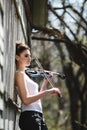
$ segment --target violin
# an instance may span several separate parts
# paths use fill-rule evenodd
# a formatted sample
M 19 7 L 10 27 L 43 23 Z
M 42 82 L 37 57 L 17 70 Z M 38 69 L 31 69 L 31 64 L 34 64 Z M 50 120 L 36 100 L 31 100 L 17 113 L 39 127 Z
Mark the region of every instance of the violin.
M 49 83 L 52 88 L 55 88 L 55 86 L 52 81 L 53 80 L 49 80 L 50 77 L 51 79 L 52 75 L 56 75 L 62 79 L 65 79 L 65 75 L 60 73 L 50 71 L 46 70 L 44 70 L 43 66 L 41 64 L 38 59 L 39 58 L 34 58 L 34 59 L 36 63 L 40 69 L 41 70 L 35 69 L 37 70 L 27 68 L 25 71 L 27 75 L 33 78 L 35 77 L 39 77 L 46 78 L 47 79 Z M 60 94 L 58 94 L 59 97 L 63 97 L 62 96 L 61 92 Z
M 28 68 L 26 68 L 25 72 L 29 77 L 34 78 L 51 78 L 52 77 L 51 72 L 54 74 L 52 75 L 57 75 L 59 78 L 64 79 L 65 79 L 65 75 L 60 73 L 55 72 L 51 71 L 45 70 L 44 71 L 40 69 L 41 70 L 36 70 Z

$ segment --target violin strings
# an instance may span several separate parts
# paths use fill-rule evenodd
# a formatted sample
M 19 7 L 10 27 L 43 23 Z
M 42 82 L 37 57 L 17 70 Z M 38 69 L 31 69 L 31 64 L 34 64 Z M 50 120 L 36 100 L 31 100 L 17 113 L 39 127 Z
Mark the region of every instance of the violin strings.
M 45 74 L 45 72 L 41 64 L 37 58 L 35 58 L 35 62 L 36 62 L 39 68 L 41 68 L 41 69 L 43 72 L 45 77 L 48 81 L 52 88 L 54 88 L 55 87 L 52 81 L 50 80 L 49 79 Z

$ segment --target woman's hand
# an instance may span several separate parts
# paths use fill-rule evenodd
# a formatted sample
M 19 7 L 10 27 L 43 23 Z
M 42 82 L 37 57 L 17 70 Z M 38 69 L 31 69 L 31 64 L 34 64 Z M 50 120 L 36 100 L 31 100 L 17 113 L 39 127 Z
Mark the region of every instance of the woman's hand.
M 46 84 L 51 81 L 54 75 L 54 73 L 53 72 L 49 72 L 49 74 L 52 76 L 49 78 L 44 78 L 43 82 Z
M 58 94 L 59 97 L 62 97 L 61 91 L 57 88 L 52 88 L 47 90 L 48 92 L 48 94 Z

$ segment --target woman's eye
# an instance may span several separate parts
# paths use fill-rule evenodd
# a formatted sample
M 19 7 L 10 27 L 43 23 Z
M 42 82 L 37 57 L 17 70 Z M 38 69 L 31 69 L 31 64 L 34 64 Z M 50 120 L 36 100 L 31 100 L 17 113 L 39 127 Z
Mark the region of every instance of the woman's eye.
M 29 57 L 28 53 L 27 55 L 26 53 L 25 57 Z
M 25 55 L 26 58 L 31 56 L 28 54 Z

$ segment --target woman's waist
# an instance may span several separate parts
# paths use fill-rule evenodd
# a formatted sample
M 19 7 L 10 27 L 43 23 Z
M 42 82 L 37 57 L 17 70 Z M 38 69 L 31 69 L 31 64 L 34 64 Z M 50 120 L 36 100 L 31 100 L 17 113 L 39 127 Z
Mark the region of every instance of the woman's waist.
M 37 111 L 42 113 L 42 107 L 41 102 L 35 102 L 28 105 L 24 105 L 22 102 L 22 111 Z
M 21 112 L 22 115 L 27 115 L 34 116 L 32 115 L 36 116 L 40 116 L 43 117 L 43 113 L 41 112 L 29 110 Z

